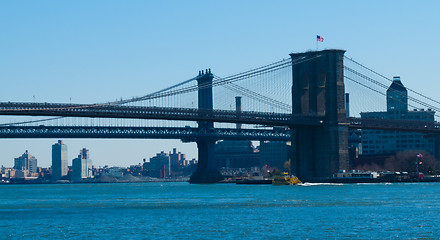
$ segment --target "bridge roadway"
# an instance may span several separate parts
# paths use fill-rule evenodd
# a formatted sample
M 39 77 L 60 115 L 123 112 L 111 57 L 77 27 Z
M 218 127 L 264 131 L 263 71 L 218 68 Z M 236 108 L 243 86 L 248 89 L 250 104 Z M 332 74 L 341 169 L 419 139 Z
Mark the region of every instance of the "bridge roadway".
M 216 128 L 207 130 L 191 127 L 130 127 L 76 126 L 47 126 L 42 125 L 38 126 L 0 126 L 0 138 L 97 138 L 120 139 L 181 139 L 184 141 L 194 141 L 199 138 L 205 138 L 219 140 L 260 140 L 289 141 L 291 137 L 291 131 L 287 128 L 274 127 L 273 129 L 246 129 L 224 128 Z M 370 119 L 348 118 L 348 122 L 340 124 L 346 124 L 349 128 L 358 129 L 371 129 L 396 131 L 404 129 L 408 131 L 431 133 L 440 133 L 440 127 L 438 123 L 419 121 L 409 121 L 378 119 Z
M 225 122 L 232 123 L 254 124 L 274 126 L 311 125 L 318 126 L 322 124 L 323 118 L 315 115 L 294 115 L 287 113 L 249 112 L 241 112 L 222 110 L 209 110 L 186 108 L 145 107 L 141 106 L 130 106 L 103 104 L 94 104 L 90 105 L 84 104 L 37 103 L 22 103 L 4 102 L 0 104 L 0 115 L 16 115 L 39 116 L 53 116 L 76 117 L 109 118 L 153 119 L 170 120 L 197 121 Z
M 311 114 L 309 115 L 282 113 L 256 112 L 240 112 L 224 110 L 209 110 L 186 108 L 143 107 L 141 106 L 129 106 L 105 104 L 73 104 L 51 103 L 26 103 L 4 102 L 0 104 L 0 115 L 52 116 L 77 117 L 109 118 L 150 119 L 173 120 L 223 122 L 234 123 L 255 124 L 271 126 L 321 126 L 325 127 L 326 123 L 324 117 Z M 407 131 L 433 133 L 440 133 L 440 123 L 429 121 L 390 119 L 382 119 L 360 118 L 348 117 L 346 121 L 338 124 L 354 129 L 371 129 L 395 131 Z
M 241 129 L 217 128 L 206 131 L 202 129 L 189 127 L 180 128 L 166 127 L 102 127 L 80 126 L 0 126 L 0 138 L 97 138 L 154 139 L 181 139 L 184 141 L 193 141 L 200 138 L 208 138 L 218 140 L 263 140 L 286 141 L 290 140 L 291 134 L 289 129 L 282 128 L 266 129 Z

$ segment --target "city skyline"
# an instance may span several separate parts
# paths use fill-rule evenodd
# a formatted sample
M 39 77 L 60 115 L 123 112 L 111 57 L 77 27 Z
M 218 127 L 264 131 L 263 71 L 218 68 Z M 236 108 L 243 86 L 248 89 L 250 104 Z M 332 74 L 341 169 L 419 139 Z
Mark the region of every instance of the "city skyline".
M 211 68 L 217 76 L 224 76 L 243 71 L 287 57 L 289 53 L 316 49 L 316 34 L 326 39 L 319 45 L 319 49 L 330 48 L 347 49 L 347 55 L 390 77 L 400 75 L 407 86 L 432 97 L 436 97 L 437 77 L 433 71 L 438 61 L 436 57 L 440 50 L 436 44 L 427 42 L 438 39 L 439 32 L 434 31 L 439 20 L 436 10 L 440 4 L 435 1 L 426 1 L 422 4 L 408 1 L 390 2 L 371 1 L 367 3 L 346 1 L 330 2 L 321 1 L 307 2 L 281 1 L 277 3 L 247 1 L 239 2 L 228 1 L 219 3 L 212 2 L 194 1 L 190 4 L 174 1 L 155 3 L 136 1 L 125 4 L 116 1 L 96 2 L 78 1 L 74 3 L 53 1 L 21 3 L 3 0 L 0 4 L 0 28 L 6 37 L 0 39 L 0 79 L 4 85 L 0 90 L 0 101 L 77 102 L 93 103 L 144 95 L 194 77 L 200 69 Z M 94 164 L 124 166 L 139 163 L 142 159 L 174 147 L 187 154 L 189 158 L 197 158 L 196 143 L 182 143 L 178 140 L 115 140 L 93 139 L 63 139 L 70 149 L 93 148 Z M 41 166 L 50 166 L 51 161 L 50 146 L 59 139 L 0 139 L 0 165 L 8 166 L 11 160 L 27 149 L 38 158 Z M 2 124 L 16 118 L 2 117 Z M 75 155 L 72 151 L 68 156 L 69 162 Z
M 53 153 L 53 146 L 56 145 L 62 144 L 67 148 L 66 153 L 67 151 L 67 166 L 72 167 L 72 163 L 74 159 L 78 157 L 78 152 L 80 152 L 84 149 L 87 149 L 87 153 L 91 150 L 91 155 L 95 156 L 93 149 L 88 147 L 84 147 L 75 148 L 72 150 L 68 143 L 64 140 L 55 140 L 49 147 L 51 154 L 51 159 L 49 159 L 49 165 L 42 165 L 41 162 L 45 163 L 46 161 L 42 160 L 28 149 L 23 150 L 19 155 L 23 153 L 28 154 L 26 153 L 32 154 L 32 157 L 38 158 L 38 167 L 48 168 L 52 167 L 53 163 L 52 155 Z M 158 153 L 163 152 L 167 153 L 177 149 L 175 146 L 170 148 L 163 149 L 150 156 L 146 156 L 146 155 L 139 159 L 134 160 L 126 159 L 127 161 L 120 162 L 123 163 L 118 165 L 114 165 L 104 162 L 106 161 L 102 157 L 96 156 L 98 160 L 99 164 L 96 164 L 95 158 L 94 156 L 93 162 L 93 166 L 98 167 L 108 166 L 111 167 L 127 167 L 132 165 L 141 164 L 144 159 L 149 159 Z M 6 164 L 0 164 L 0 165 L 11 169 L 14 165 L 14 160 L 18 157 L 15 157 Z M 179 153 L 187 154 L 179 148 Z M 104 149 L 108 151 L 110 149 L 106 148 Z M 196 159 L 198 157 L 193 157 Z M 193 159 L 192 157 L 188 159 Z M 86 154 L 90 155 L 90 153 Z

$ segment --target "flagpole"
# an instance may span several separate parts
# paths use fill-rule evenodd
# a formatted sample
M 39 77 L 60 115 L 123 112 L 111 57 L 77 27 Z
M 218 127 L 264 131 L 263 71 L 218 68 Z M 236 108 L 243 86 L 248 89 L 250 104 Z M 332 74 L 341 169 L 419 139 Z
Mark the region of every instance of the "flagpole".
M 318 35 L 317 34 L 316 41 L 316 51 L 318 51 L 318 42 L 323 42 L 324 38 Z
M 316 51 L 318 51 L 318 38 L 316 36 Z

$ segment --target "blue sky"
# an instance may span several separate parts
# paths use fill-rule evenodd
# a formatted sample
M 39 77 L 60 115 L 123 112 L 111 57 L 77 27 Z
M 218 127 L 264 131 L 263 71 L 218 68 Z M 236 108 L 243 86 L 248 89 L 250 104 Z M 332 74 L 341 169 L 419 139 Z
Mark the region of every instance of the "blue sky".
M 33 101 L 33 96 L 37 102 L 70 102 L 93 103 L 144 95 L 193 77 L 202 69 L 211 67 L 216 75 L 225 76 L 286 58 L 290 52 L 300 52 L 316 48 L 316 34 L 326 38 L 319 48 L 341 48 L 347 50 L 347 55 L 388 76 L 400 75 L 405 85 L 437 99 L 439 85 L 436 71 L 439 61 L 440 49 L 437 42 L 440 38 L 438 29 L 440 2 L 435 1 L 192 1 L 16 1 L 2 0 L 0 4 L 0 101 Z M 176 146 L 191 158 L 196 156 L 196 144 L 182 144 L 177 140 L 80 140 L 64 139 L 69 149 L 69 159 L 73 159 L 82 147 L 88 147 L 95 165 L 114 165 L 125 166 L 138 163 L 160 151 L 170 151 L 172 146 Z M 0 165 L 12 166 L 14 157 L 19 156 L 27 149 L 38 158 L 40 166 L 50 166 L 51 156 L 50 147 L 57 139 L 30 140 L 26 139 L 12 140 L 4 139 L 0 141 Z

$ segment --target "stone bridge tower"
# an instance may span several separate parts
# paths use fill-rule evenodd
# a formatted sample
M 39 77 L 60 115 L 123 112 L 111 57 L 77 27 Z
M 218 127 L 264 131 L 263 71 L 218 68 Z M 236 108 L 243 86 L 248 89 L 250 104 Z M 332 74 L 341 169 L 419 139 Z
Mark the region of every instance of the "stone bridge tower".
M 296 144 L 293 158 L 295 159 L 294 170 L 297 176 L 303 181 L 318 181 L 321 179 L 329 177 L 339 170 L 348 168 L 348 126 L 346 123 L 345 102 L 344 98 L 345 94 L 343 71 L 343 59 L 345 51 L 333 49 L 332 50 L 314 51 L 290 54 L 292 60 L 293 80 L 292 93 L 293 109 L 292 114 L 313 115 L 317 115 L 325 117 L 321 126 L 301 126 L 295 127 L 292 135 Z
M 216 140 L 208 137 L 198 137 L 196 141 L 198 150 L 198 163 L 196 171 L 193 174 L 190 179 L 190 183 L 215 183 L 223 179 L 218 169 L 218 165 L 215 159 L 215 144 Z M 211 69 L 199 72 L 197 79 L 198 85 L 198 107 L 200 110 L 209 112 L 213 110 L 213 98 L 212 81 L 214 76 L 211 72 Z M 212 131 L 214 127 L 214 123 L 212 122 L 198 121 L 198 127 L 199 129 L 206 132 Z M 207 114 L 206 112 L 200 114 L 202 115 Z

